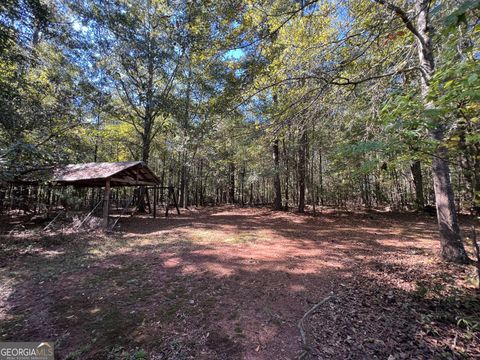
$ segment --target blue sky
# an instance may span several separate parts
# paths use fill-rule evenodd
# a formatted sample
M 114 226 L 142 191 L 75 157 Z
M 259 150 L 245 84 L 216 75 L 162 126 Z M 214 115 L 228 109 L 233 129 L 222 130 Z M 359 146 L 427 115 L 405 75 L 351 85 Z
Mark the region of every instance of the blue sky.
M 241 49 L 234 49 L 226 52 L 225 57 L 227 59 L 232 59 L 237 60 L 241 58 L 245 55 L 244 51 Z

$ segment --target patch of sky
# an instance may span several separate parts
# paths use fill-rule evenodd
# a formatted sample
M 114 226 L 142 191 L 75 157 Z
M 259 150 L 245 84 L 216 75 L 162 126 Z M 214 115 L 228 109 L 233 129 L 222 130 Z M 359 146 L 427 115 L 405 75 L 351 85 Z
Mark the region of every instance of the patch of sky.
M 344 4 L 340 3 L 335 6 L 336 15 L 333 19 L 333 24 L 335 28 L 339 31 L 339 38 L 347 36 L 350 29 L 349 23 L 350 25 L 353 20 L 349 12 L 348 4 Z
M 241 68 L 239 69 L 234 70 L 234 74 L 236 78 L 239 78 L 245 75 L 246 74 L 246 70 Z
M 227 51 L 224 55 L 224 59 L 227 60 L 238 60 L 245 56 L 245 51 L 244 53 L 243 49 L 234 49 Z

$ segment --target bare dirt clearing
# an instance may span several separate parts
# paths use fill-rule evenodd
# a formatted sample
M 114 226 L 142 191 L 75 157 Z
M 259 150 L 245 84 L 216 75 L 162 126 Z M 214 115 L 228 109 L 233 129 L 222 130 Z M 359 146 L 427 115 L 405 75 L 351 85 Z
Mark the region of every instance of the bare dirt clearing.
M 371 213 L 325 213 L 316 218 L 288 213 L 275 213 L 265 209 L 247 209 L 225 207 L 202 210 L 167 219 L 129 218 L 122 222 L 122 232 L 113 234 L 27 235 L 4 236 L 0 238 L 0 339 L 20 341 L 47 339 L 56 341 L 59 358 L 80 359 L 293 359 L 304 351 L 297 323 L 308 309 L 329 295 L 334 295 L 305 321 L 308 346 L 305 358 L 344 359 L 474 358 L 480 356 L 479 323 L 479 299 L 473 284 L 474 267 L 441 264 L 434 255 L 438 248 L 435 219 L 427 216 Z

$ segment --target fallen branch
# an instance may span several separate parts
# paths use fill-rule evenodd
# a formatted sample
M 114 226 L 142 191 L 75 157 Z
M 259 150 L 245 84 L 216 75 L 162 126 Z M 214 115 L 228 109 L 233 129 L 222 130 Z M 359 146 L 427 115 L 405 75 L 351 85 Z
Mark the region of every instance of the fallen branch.
M 308 353 L 309 351 L 308 343 L 307 341 L 306 332 L 304 328 L 304 321 L 318 308 L 326 302 L 331 299 L 335 297 L 334 295 L 330 295 L 323 299 L 323 300 L 316 304 L 305 313 L 298 323 L 298 329 L 299 329 L 302 340 L 302 345 L 303 343 L 304 350 L 298 357 L 299 360 L 303 359 Z

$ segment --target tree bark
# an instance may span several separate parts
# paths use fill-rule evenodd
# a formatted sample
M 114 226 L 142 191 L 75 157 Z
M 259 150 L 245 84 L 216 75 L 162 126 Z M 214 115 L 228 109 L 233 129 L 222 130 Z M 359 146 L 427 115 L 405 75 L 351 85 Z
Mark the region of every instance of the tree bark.
M 103 225 L 105 229 L 108 229 L 109 207 L 110 207 L 109 199 L 110 201 L 110 178 L 107 178 L 105 182 L 104 194 L 103 203 Z
M 229 167 L 229 183 L 230 181 L 229 188 L 229 203 L 234 204 L 235 202 L 235 164 L 232 162 L 230 162 Z
M 146 164 L 148 164 L 149 157 L 150 151 L 150 132 L 148 132 L 147 128 L 145 129 L 146 133 L 143 137 L 142 154 L 142 161 Z M 145 202 L 145 188 L 144 186 L 140 186 L 139 190 L 138 207 L 138 212 L 143 213 L 146 211 Z
M 423 179 L 421 165 L 421 163 L 418 159 L 411 164 L 411 171 L 415 189 L 415 202 L 417 211 L 422 211 L 424 208 L 424 200 Z
M 298 149 L 298 159 L 299 163 L 298 168 L 298 181 L 299 191 L 298 208 L 298 212 L 304 213 L 305 209 L 305 189 L 306 167 L 306 156 L 307 138 L 307 134 L 306 129 L 302 129 L 302 132 Z
M 273 210 L 277 211 L 282 210 L 282 202 L 281 185 L 280 180 L 279 157 L 279 140 L 275 138 L 272 148 L 273 152 L 274 168 L 274 189 L 275 195 L 273 207 Z
M 145 96 L 145 109 L 143 118 L 142 149 L 142 161 L 146 164 L 148 164 L 149 157 L 152 138 L 152 131 L 155 118 L 153 113 L 154 109 L 153 107 L 154 89 L 154 61 L 152 43 L 151 30 L 150 32 L 151 20 L 150 15 L 147 16 L 148 31 L 147 48 L 148 48 L 147 65 L 148 76 L 147 78 Z M 141 185 L 139 193 L 138 211 L 142 213 L 145 212 L 145 187 Z M 152 2 L 148 1 L 147 5 L 149 10 Z
M 459 225 L 454 203 L 454 195 L 450 177 L 450 171 L 448 161 L 448 149 L 443 143 L 444 140 L 445 130 L 441 123 L 437 122 L 431 131 L 431 137 L 439 143 L 432 161 L 432 173 L 439 231 L 441 246 L 441 255 L 444 260 L 459 263 L 466 263 L 468 260 L 461 238 Z M 421 72 L 421 92 L 425 109 L 429 110 L 434 108 L 434 103 L 427 99 L 430 90 L 429 85 L 435 69 L 432 41 L 430 36 L 431 26 L 429 19 L 429 0 L 416 0 L 416 11 L 417 15 L 416 22 L 416 40 Z
M 322 149 L 322 145 L 320 142 L 319 149 L 319 197 L 320 205 L 323 206 L 324 204 L 324 198 L 323 179 L 323 166 Z
M 285 142 L 285 140 L 283 140 L 283 154 L 285 166 L 285 201 L 284 210 L 288 212 L 289 206 L 289 180 L 290 172 L 289 161 L 286 147 Z
M 244 192 L 244 185 L 245 181 L 246 171 L 245 167 L 243 167 L 241 173 L 240 172 L 241 180 L 241 190 L 240 188 L 241 203 L 242 207 L 245 203 Z
M 180 193 L 179 200 L 180 206 L 181 206 L 185 208 L 186 206 L 186 168 L 185 164 L 186 158 L 185 151 L 182 155 L 182 162 L 180 174 Z
M 200 185 L 199 183 L 200 189 L 200 206 L 204 207 L 203 206 L 205 205 L 204 200 L 204 188 L 203 169 L 203 159 L 201 159 L 200 162 L 200 170 L 199 168 L 200 174 Z

